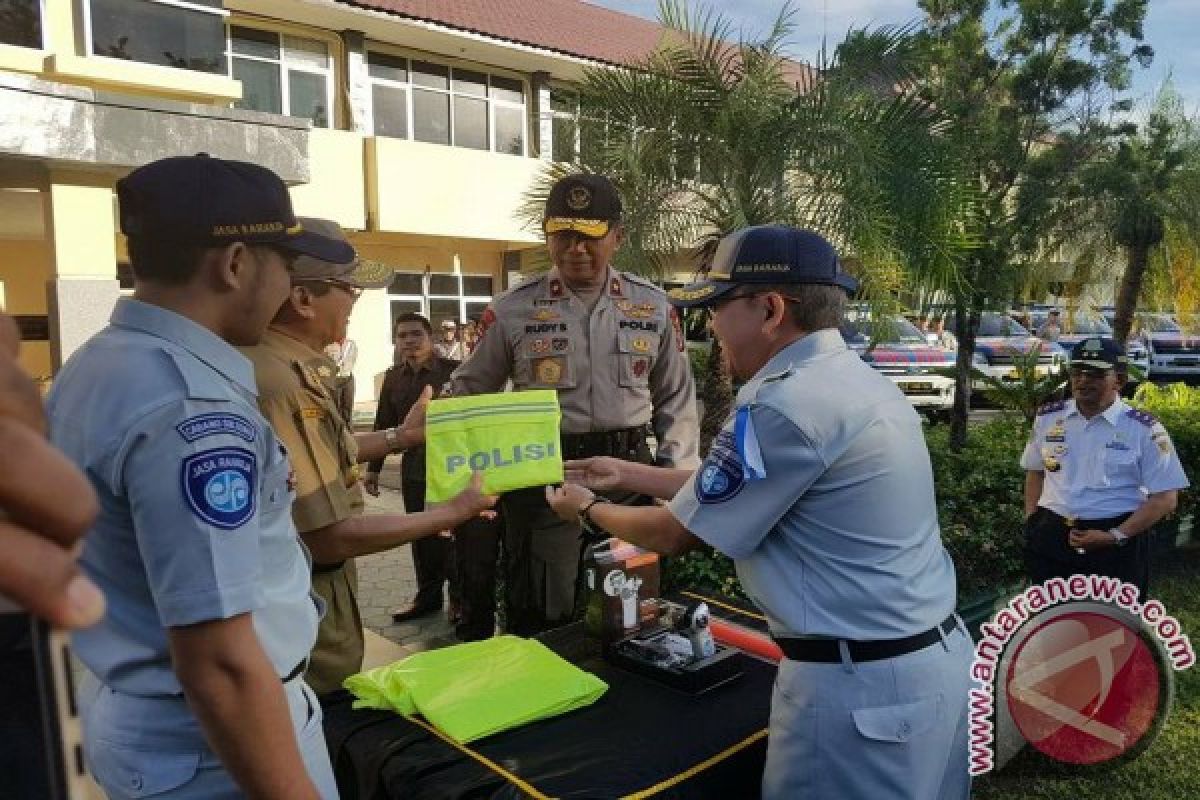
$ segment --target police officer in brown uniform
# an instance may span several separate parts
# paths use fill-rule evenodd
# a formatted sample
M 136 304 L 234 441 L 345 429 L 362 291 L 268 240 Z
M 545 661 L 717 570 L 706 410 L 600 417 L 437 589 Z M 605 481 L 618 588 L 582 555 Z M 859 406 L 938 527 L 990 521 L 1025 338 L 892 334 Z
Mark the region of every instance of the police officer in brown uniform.
M 611 269 L 610 259 L 622 241 L 621 202 L 614 185 L 604 176 L 580 174 L 559 179 L 548 196 L 543 225 L 554 269 L 501 294 L 483 314 L 477 347 L 450 380 L 455 396 L 500 391 L 510 378 L 515 389 L 556 389 L 562 412 L 562 451 L 565 459 L 601 455 L 688 469 L 697 467 L 698 429 L 693 380 L 678 319 L 662 290 L 641 277 Z M 507 625 L 509 632 L 526 635 L 571 619 L 581 547 L 579 525 L 563 522 L 547 507 L 542 487 L 508 493 L 502 499 Z M 646 441 L 649 426 L 657 439 L 657 458 L 652 458 Z
M 359 464 L 424 443 L 424 408 L 430 396 L 427 392 L 400 426 L 355 436 L 338 404 L 338 365 L 323 352 L 327 344 L 343 339 L 354 302 L 364 289 L 386 286 L 392 275 L 359 262 L 339 265 L 304 256 L 293 265 L 291 291 L 259 345 L 243 350 L 254 364 L 260 408 L 289 452 L 296 494 L 292 510 L 295 525 L 313 558 L 313 588 L 326 605 L 305 679 L 319 696 L 339 689 L 343 680 L 361 669 L 364 645 L 353 557 L 388 549 L 452 527 L 490 508 L 496 500 L 479 494 L 479 478 L 460 495 L 436 509 L 410 515 L 365 515 Z M 322 235 L 344 241 L 346 237 L 334 222 L 304 217 L 302 224 Z

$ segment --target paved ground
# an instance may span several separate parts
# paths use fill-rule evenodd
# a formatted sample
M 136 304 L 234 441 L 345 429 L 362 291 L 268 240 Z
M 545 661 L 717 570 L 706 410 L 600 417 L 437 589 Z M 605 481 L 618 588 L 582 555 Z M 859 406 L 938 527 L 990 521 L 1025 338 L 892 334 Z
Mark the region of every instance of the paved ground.
M 364 626 L 402 647 L 406 653 L 456 643 L 455 637 L 444 612 L 402 624 L 392 623 L 391 610 L 409 605 L 416 591 L 415 576 L 410 547 L 406 546 L 358 559 L 359 600 Z M 390 459 L 381 475 L 381 493 L 379 498 L 366 497 L 368 513 L 401 513 L 404 508 L 399 485 L 398 459 Z

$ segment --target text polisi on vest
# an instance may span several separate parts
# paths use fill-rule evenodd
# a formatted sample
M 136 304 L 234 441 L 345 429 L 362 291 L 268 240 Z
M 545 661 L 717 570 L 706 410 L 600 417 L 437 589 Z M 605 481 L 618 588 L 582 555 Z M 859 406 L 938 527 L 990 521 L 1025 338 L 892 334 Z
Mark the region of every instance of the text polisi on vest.
M 446 473 L 453 475 L 457 470 L 467 467 L 474 471 L 509 466 L 526 461 L 534 461 L 556 457 L 558 445 L 554 442 L 518 444 L 503 448 L 494 448 L 490 450 L 475 452 L 468 455 L 460 454 L 451 454 L 446 457 Z

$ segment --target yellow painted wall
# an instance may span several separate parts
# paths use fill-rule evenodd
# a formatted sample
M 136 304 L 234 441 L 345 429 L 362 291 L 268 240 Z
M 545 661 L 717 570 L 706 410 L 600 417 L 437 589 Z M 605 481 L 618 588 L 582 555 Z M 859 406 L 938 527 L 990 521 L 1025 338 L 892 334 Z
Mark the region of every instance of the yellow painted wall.
M 312 129 L 309 138 L 310 182 L 290 188 L 294 209 L 298 215 L 320 217 L 333 220 L 343 227 L 352 230 L 366 229 L 366 196 L 363 147 L 363 136 L 353 132 L 322 129 Z
M 0 280 L 3 284 L 5 310 L 11 314 L 47 314 L 46 282 L 51 275 L 51 251 L 44 241 L 12 240 L 0 239 Z M 19 361 L 23 369 L 35 378 L 52 374 L 49 342 L 22 342 Z
M 93 175 L 53 174 L 46 206 L 47 221 L 46 229 L 54 247 L 54 267 L 57 277 L 81 277 L 113 279 L 115 275 L 116 251 L 116 222 L 112 188 L 105 180 Z
M 381 137 L 368 137 L 367 141 L 367 168 L 368 200 L 373 212 L 373 229 L 381 231 L 519 242 L 537 242 L 540 238 L 536 231 L 525 229 L 517 220 L 522 197 L 544 164 L 536 159 Z

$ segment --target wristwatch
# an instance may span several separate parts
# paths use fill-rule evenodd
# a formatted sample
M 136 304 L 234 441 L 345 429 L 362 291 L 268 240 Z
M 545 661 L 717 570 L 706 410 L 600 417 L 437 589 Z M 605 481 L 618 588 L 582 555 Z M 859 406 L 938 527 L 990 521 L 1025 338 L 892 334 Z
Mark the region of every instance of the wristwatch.
M 1129 537 L 1117 527 L 1115 527 L 1108 530 L 1109 534 L 1113 537 L 1114 543 L 1117 547 L 1124 547 L 1128 541 Z
M 591 508 L 598 503 L 606 503 L 611 502 L 606 498 L 596 493 L 578 512 L 579 517 L 583 525 L 594 530 L 600 527 L 591 519 L 590 512 Z
M 390 452 L 398 452 L 403 449 L 400 441 L 398 429 L 394 426 L 383 430 L 385 440 Z

